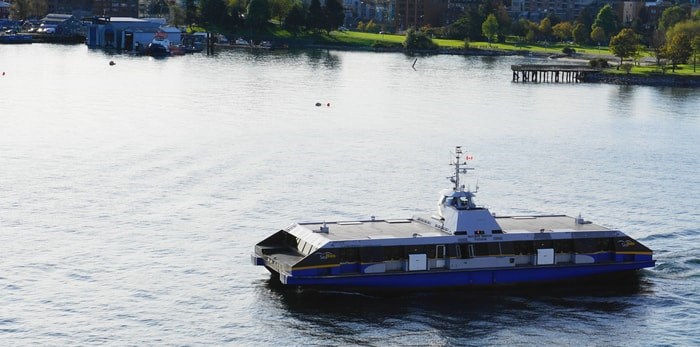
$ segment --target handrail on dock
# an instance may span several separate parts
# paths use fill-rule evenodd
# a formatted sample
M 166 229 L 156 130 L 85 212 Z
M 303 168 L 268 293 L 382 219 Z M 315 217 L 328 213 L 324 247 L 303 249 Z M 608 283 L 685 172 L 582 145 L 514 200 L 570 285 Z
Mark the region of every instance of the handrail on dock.
M 510 65 L 513 72 L 513 82 L 547 82 L 564 83 L 568 82 L 575 83 L 583 81 L 586 75 L 590 73 L 598 73 L 602 71 L 601 69 L 580 65 L 556 65 L 534 64 L 522 64 L 518 65 Z

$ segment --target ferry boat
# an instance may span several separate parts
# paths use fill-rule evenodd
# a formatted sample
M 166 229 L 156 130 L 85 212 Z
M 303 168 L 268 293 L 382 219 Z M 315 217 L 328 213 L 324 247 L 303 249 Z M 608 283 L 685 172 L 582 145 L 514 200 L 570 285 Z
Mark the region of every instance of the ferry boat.
M 514 285 L 543 282 L 586 279 L 600 275 L 630 273 L 656 265 L 651 250 L 621 231 L 605 227 L 577 217 L 561 215 L 497 216 L 474 202 L 475 193 L 461 185 L 461 176 L 473 169 L 468 167 L 462 148 L 457 146 L 452 164 L 455 174 L 449 178 L 454 185 L 440 193 L 437 213 L 433 215 L 419 215 L 404 219 L 375 219 L 350 221 L 294 223 L 268 237 L 257 244 L 251 257 L 254 265 L 265 266 L 283 285 L 338 290 L 407 290 L 451 287 Z

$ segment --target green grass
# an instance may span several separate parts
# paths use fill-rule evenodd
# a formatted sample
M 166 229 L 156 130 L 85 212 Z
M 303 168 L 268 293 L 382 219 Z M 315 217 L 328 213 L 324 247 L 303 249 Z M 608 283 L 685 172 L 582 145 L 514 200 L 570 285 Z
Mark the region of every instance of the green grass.
M 696 72 L 693 71 L 693 64 L 682 64 L 677 67 L 675 72 L 673 72 L 670 65 L 666 65 L 666 70 L 664 73 L 657 65 L 633 66 L 630 72 L 631 75 L 644 76 L 657 75 L 663 73 L 670 75 L 679 76 L 700 76 L 700 63 L 696 68 Z M 627 74 L 623 69 L 618 69 L 612 68 L 605 71 L 606 73 L 613 74 Z

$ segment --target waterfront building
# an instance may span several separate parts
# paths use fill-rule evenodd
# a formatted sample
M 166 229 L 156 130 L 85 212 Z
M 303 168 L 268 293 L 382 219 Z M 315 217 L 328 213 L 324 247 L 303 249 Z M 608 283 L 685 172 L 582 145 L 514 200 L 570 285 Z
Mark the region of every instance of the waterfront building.
M 158 19 L 151 20 L 128 17 L 96 17 L 88 28 L 88 33 L 86 43 L 90 48 L 104 48 L 131 51 L 139 50 L 139 46 L 144 46 L 151 42 L 158 31 L 166 34 L 169 41 L 174 44 L 179 44 L 181 40 L 181 31 L 176 28 L 166 26 L 162 20 Z

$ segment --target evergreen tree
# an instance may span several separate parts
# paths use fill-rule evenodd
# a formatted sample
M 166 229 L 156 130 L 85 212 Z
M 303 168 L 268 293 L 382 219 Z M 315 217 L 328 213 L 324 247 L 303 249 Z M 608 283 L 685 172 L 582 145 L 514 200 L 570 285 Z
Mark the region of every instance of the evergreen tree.
M 613 11 L 612 7 L 608 4 L 604 5 L 598 13 L 594 22 L 591 28 L 594 32 L 596 28 L 601 28 L 605 34 L 605 38 L 602 42 L 607 41 L 608 38 L 617 32 L 618 25 L 617 18 Z
M 267 0 L 251 0 L 248 4 L 246 11 L 246 20 L 247 24 L 251 26 L 254 30 L 259 31 L 265 28 L 267 23 L 270 18 L 270 7 Z
M 335 30 L 343 24 L 345 16 L 343 7 L 341 3 L 337 0 L 326 0 L 325 2 L 326 6 L 325 9 L 326 14 L 325 27 L 327 31 Z
M 580 45 L 585 43 L 589 41 L 589 34 L 587 28 L 584 24 L 580 23 L 576 23 L 573 28 L 572 30 L 572 34 L 574 42 Z
M 321 7 L 320 0 L 312 0 L 309 6 L 308 13 L 306 19 L 306 25 L 307 29 L 318 30 L 324 28 L 324 16 L 323 11 Z
M 306 22 L 306 12 L 300 3 L 295 3 L 291 8 L 284 22 L 284 27 L 291 32 L 296 33 L 300 31 L 304 26 Z
M 195 2 L 195 0 L 186 0 L 185 3 L 185 20 L 186 24 L 190 24 L 195 23 L 197 16 L 197 6 Z

